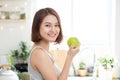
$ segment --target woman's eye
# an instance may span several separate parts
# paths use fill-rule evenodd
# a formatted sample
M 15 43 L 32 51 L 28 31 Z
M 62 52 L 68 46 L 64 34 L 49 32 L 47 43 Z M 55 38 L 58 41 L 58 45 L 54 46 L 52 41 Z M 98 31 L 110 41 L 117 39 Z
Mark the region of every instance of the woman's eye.
M 46 27 L 50 27 L 50 25 L 45 25 Z
M 59 27 L 59 25 L 55 25 L 55 27 Z

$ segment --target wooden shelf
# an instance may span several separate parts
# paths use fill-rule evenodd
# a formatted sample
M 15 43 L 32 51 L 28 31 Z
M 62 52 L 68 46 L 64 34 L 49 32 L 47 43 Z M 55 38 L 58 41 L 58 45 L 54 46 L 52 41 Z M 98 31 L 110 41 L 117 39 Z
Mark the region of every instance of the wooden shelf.
M 26 0 L 0 0 L 1 1 L 28 1 Z
M 2 19 L 1 18 L 0 23 L 3 22 L 26 22 L 26 19 Z

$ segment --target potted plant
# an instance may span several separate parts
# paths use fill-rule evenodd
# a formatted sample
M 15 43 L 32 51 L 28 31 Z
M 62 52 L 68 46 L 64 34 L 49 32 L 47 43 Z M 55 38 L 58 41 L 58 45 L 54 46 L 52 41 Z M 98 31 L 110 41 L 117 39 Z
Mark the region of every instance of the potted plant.
M 100 62 L 101 67 L 99 69 L 99 78 L 102 79 L 104 78 L 106 80 L 112 80 L 112 70 L 114 66 L 114 58 L 105 57 L 101 57 L 97 60 Z
M 87 75 L 87 71 L 86 64 L 84 62 L 80 62 L 79 65 L 78 74 L 82 77 Z
M 97 60 L 100 62 L 104 69 L 109 69 L 114 67 L 113 62 L 114 64 L 114 58 L 101 57 Z
M 12 52 L 12 55 L 14 59 L 14 61 L 16 61 L 15 65 L 16 69 L 20 71 L 21 72 L 27 71 L 27 59 L 29 55 L 30 51 L 30 49 L 26 42 L 22 41 L 21 41 L 19 45 L 19 48 L 15 50 L 10 51 Z

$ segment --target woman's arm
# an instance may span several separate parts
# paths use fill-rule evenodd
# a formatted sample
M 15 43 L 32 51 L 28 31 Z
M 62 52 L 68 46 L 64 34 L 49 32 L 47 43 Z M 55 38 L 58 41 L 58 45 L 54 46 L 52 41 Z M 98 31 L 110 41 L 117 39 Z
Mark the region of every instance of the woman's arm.
M 60 75 L 58 80 L 67 80 L 69 72 L 69 71 L 73 57 L 79 52 L 79 47 L 75 48 L 74 48 L 71 46 L 68 52 L 68 55 L 67 55 L 65 63 L 62 71 Z
M 68 75 L 70 66 L 71 66 L 71 63 L 73 58 L 79 51 L 79 47 L 75 48 L 72 47 L 72 45 L 68 51 L 68 55 L 67 55 L 65 63 L 62 71 L 60 75 L 58 77 L 54 68 L 54 64 L 53 63 L 46 53 L 45 53 L 40 49 L 39 49 L 35 51 L 34 52 L 32 55 L 31 59 L 31 63 L 33 67 L 36 71 L 40 72 L 45 80 L 67 80 Z

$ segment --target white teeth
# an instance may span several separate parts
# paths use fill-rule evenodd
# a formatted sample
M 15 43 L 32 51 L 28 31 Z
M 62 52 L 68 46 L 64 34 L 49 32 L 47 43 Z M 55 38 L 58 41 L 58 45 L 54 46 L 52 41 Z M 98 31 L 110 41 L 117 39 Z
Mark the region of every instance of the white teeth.
M 49 34 L 49 36 L 53 37 L 57 34 Z

